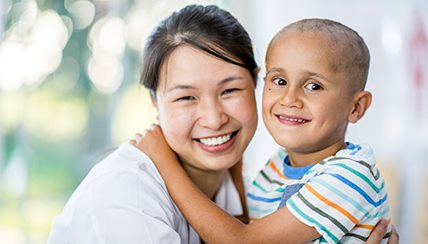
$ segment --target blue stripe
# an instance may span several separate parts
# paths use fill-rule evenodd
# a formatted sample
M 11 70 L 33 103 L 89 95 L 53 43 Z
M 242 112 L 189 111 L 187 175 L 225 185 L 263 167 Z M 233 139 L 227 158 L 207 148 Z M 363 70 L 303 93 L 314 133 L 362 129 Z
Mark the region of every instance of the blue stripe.
M 359 193 L 370 203 L 374 206 L 376 207 L 380 206 L 383 202 L 385 202 L 387 198 L 387 193 L 383 198 L 376 202 L 363 190 L 352 182 L 342 176 L 338 174 L 336 174 L 324 173 L 330 175 L 338 179 L 355 190 Z
M 247 193 L 247 197 L 248 197 L 254 200 L 258 201 L 271 203 L 272 202 L 280 201 L 281 199 L 281 197 L 275 198 L 267 198 L 256 196 L 250 193 Z
M 383 216 L 387 213 L 389 212 L 389 207 L 383 211 L 377 213 L 373 215 L 366 211 L 366 209 L 353 199 L 334 187 L 329 184 L 325 181 L 318 178 L 313 180 L 313 183 L 317 183 L 328 189 L 334 193 L 339 196 L 344 200 L 349 202 L 350 203 L 361 212 L 365 214 L 363 215 L 368 218 L 374 218 Z

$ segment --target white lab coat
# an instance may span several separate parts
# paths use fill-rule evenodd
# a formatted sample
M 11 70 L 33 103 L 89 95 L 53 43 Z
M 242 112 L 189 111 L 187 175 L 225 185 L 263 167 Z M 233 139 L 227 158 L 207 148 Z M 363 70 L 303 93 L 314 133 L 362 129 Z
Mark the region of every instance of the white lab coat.
M 131 144 L 125 143 L 93 168 L 77 188 L 68 201 L 62 213 L 55 218 L 47 244 L 73 243 L 80 244 L 111 243 L 126 244 L 141 243 L 199 243 L 199 237 L 187 222 L 169 195 L 161 177 L 150 158 Z M 237 189 L 228 173 L 216 196 L 215 202 L 232 215 L 241 215 L 243 211 Z

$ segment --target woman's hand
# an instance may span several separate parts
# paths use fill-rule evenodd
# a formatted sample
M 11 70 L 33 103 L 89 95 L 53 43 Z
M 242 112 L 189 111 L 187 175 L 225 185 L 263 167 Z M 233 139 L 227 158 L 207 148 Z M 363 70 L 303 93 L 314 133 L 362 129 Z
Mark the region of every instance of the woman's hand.
M 149 129 L 144 131 L 142 134 L 136 134 L 135 139 L 130 141 L 130 143 L 137 147 L 137 148 L 141 150 L 155 162 L 156 166 L 164 162 L 173 162 L 178 161 L 177 158 L 176 153 L 171 149 L 166 140 L 159 125 L 152 124 Z

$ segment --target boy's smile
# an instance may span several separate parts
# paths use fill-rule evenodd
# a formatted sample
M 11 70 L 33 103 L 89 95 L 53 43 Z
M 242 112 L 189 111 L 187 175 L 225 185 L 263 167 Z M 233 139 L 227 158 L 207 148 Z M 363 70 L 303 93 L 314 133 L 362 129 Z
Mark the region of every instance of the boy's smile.
M 293 164 L 313 164 L 322 155 L 334 155 L 343 145 L 349 115 L 353 109 L 355 94 L 351 94 L 348 89 L 349 83 L 347 77 L 342 70 L 333 69 L 332 67 L 339 67 L 338 58 L 329 51 L 332 44 L 318 33 L 291 31 L 283 34 L 273 41 L 268 50 L 266 61 L 266 75 L 263 96 L 263 119 L 269 131 L 277 143 L 286 148 L 292 160 L 300 155 L 305 155 L 304 160 L 294 160 Z
M 305 123 L 310 122 L 310 120 L 297 116 L 292 116 L 284 114 L 275 114 L 277 117 L 280 123 L 287 125 L 301 125 Z

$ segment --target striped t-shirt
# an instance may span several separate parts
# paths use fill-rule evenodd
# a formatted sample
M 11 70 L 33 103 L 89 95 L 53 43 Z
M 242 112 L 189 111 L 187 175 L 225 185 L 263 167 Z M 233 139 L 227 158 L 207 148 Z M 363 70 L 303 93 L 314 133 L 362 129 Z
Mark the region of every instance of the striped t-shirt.
M 389 205 L 387 201 L 387 194 L 384 181 L 376 167 L 372 149 L 366 145 L 354 145 L 348 142 L 348 147 L 312 166 L 296 168 L 287 164 L 287 153 L 281 149 L 276 155 L 269 160 L 265 167 L 257 176 L 250 187 L 247 196 L 250 217 L 253 221 L 276 211 L 280 205 L 284 205 L 302 222 L 317 229 L 322 237 L 315 239 L 313 243 L 361 243 L 366 241 L 371 231 L 380 219 L 389 219 Z M 391 227 L 389 225 L 388 232 L 382 243 L 386 243 Z

